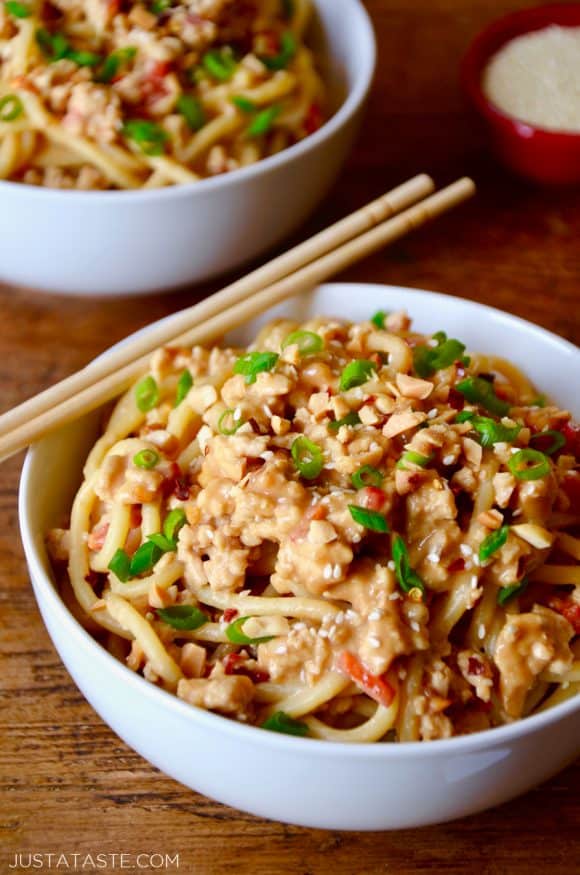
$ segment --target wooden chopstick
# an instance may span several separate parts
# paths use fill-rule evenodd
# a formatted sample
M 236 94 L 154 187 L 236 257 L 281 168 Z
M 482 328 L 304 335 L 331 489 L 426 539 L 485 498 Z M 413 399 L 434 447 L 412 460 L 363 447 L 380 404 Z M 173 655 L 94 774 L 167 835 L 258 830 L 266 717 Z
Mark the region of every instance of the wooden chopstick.
M 161 324 L 153 326 L 149 331 L 105 356 L 89 363 L 86 367 L 0 416 L 0 432 L 2 436 L 48 411 L 104 378 L 118 371 L 139 357 L 151 354 L 154 350 L 171 342 L 176 336 L 229 309 L 262 289 L 295 272 L 307 264 L 370 229 L 430 194 L 435 187 L 432 179 L 425 174 L 420 174 L 391 190 L 372 202 L 206 299 L 175 314 Z
M 468 178 L 462 178 L 445 188 L 303 267 L 295 273 L 285 277 L 226 310 L 170 339 L 173 345 L 186 345 L 210 342 L 258 315 L 268 308 L 312 287 L 375 251 L 435 218 L 473 195 L 476 185 Z M 87 413 L 126 390 L 148 367 L 150 352 L 132 361 L 93 385 L 85 388 L 55 408 L 46 411 L 0 438 L 0 462 L 49 432 Z

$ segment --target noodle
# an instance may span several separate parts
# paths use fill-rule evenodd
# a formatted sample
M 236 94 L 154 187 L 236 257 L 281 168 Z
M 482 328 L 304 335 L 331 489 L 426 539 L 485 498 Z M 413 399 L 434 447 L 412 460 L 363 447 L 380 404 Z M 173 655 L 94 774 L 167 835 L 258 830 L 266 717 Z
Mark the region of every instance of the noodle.
M 263 328 L 249 349 L 165 349 L 153 354 L 149 373 L 119 401 L 87 461 L 67 532 L 55 529 L 48 538 L 55 557 L 68 556 L 65 596 L 71 587 L 88 628 L 135 671 L 194 705 L 254 724 L 331 741 L 363 743 L 428 740 L 477 731 L 534 713 L 577 693 L 580 680 L 580 540 L 574 528 L 578 518 L 577 428 L 566 411 L 537 401 L 537 391 L 512 363 L 479 354 L 468 359 L 459 340 L 415 334 L 404 312 L 358 324 L 318 318 L 301 325 L 281 320 Z

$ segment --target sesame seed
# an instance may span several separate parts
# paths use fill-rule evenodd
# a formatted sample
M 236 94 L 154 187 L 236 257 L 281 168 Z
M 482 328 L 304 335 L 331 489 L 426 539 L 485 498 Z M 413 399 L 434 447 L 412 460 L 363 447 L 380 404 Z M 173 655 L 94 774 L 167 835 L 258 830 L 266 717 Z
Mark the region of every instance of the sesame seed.
M 395 591 L 389 595 L 389 600 L 391 601 L 395 601 L 400 599 L 401 597 L 399 592 Z
M 392 571 L 395 571 L 395 564 L 393 560 L 389 560 L 387 564 L 388 569 Z
M 320 628 L 318 632 L 318 636 L 323 639 L 328 638 L 329 634 L 327 630 Z
M 412 621 L 410 624 L 411 629 L 416 632 L 419 632 L 420 630 L 420 626 L 418 622 L 416 621 Z
M 293 627 L 295 631 L 301 631 L 305 629 L 306 628 L 306 624 L 304 622 L 300 621 L 296 623 L 295 623 Z
M 477 554 L 473 554 L 472 560 L 474 565 L 476 566 L 480 566 L 480 562 L 479 558 Z
M 372 611 L 368 614 L 368 619 L 373 621 L 381 619 L 382 615 L 382 611 L 376 609 Z
M 263 410 L 265 414 L 271 418 L 273 416 L 273 412 L 270 407 L 269 405 L 265 404 L 263 406 Z
M 376 649 L 380 648 L 381 644 L 380 640 L 376 637 L 375 636 L 371 636 L 367 638 L 369 645 L 372 649 Z
M 335 617 L 335 620 L 336 624 L 340 624 L 344 623 L 345 615 L 343 611 L 339 611 Z
M 438 412 L 437 408 L 433 408 L 428 411 L 427 416 L 428 419 L 432 419 L 436 417 L 438 413 Z
M 448 466 L 454 463 L 454 456 L 452 455 L 446 455 L 442 460 L 444 465 Z
M 235 421 L 239 421 L 242 417 L 242 411 L 240 407 L 236 407 L 233 414 L 233 418 Z
M 332 624 L 328 631 L 329 633 L 329 637 L 333 637 L 337 630 L 336 624 Z
M 439 562 L 440 558 L 439 554 L 438 554 L 434 552 L 433 553 L 429 553 L 426 558 L 429 562 L 433 564 L 437 564 Z
M 358 620 L 358 614 L 354 611 L 351 609 L 347 609 L 345 615 L 348 620 L 352 622 Z
M 522 511 L 521 509 L 517 509 L 512 513 L 512 517 L 516 517 L 521 515 Z
M 285 645 L 281 645 L 275 649 L 275 653 L 279 655 L 283 655 L 287 653 L 287 649 Z
M 407 671 L 405 668 L 401 667 L 398 671 L 398 676 L 399 680 L 404 681 L 407 675 Z
M 335 564 L 333 570 L 333 578 L 336 580 L 340 579 L 342 572 L 341 567 L 339 564 Z
M 468 544 L 461 544 L 459 549 L 460 549 L 461 554 L 466 557 L 471 556 L 473 552 L 472 547 Z
M 332 578 L 333 574 L 333 566 L 329 563 L 324 566 L 323 573 L 323 577 L 325 580 L 329 580 Z
M 471 578 L 471 587 L 474 589 L 476 589 L 478 585 L 478 579 L 477 575 L 473 575 Z
M 480 623 L 478 629 L 478 636 L 480 640 L 484 639 L 486 631 L 484 623 Z

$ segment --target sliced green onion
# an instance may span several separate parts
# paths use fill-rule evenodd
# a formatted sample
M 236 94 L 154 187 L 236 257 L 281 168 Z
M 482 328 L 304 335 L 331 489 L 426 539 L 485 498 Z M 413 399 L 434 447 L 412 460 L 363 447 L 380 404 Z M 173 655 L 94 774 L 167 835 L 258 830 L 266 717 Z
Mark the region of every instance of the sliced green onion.
M 391 530 L 384 515 L 376 511 L 371 510 L 355 505 L 348 505 L 352 519 L 357 523 L 372 531 L 383 533 L 387 533 Z
M 488 381 L 479 377 L 469 377 L 457 384 L 455 388 L 466 397 L 469 402 L 474 404 L 478 404 L 491 412 L 501 416 L 505 415 L 509 412 L 510 404 L 496 395 L 492 384 Z
M 189 605 L 176 605 L 171 607 L 157 609 L 156 613 L 163 621 L 172 627 L 179 630 L 194 630 L 199 628 L 209 622 L 209 617 L 202 611 L 198 607 Z
M 189 127 L 193 131 L 199 131 L 205 125 L 207 120 L 205 112 L 199 99 L 191 95 L 185 94 L 181 94 L 176 102 L 176 108 L 183 116 Z
M 369 380 L 373 371 L 376 371 L 376 364 L 368 360 L 361 359 L 350 362 L 343 370 L 340 379 L 339 387 L 340 391 L 345 391 L 351 388 L 359 386 L 363 384 Z
M 143 449 L 136 454 L 133 458 L 133 463 L 139 468 L 147 470 L 154 468 L 158 464 L 160 457 L 158 453 L 151 449 Z
M 148 375 L 135 387 L 135 396 L 138 409 L 142 412 L 147 412 L 155 407 L 159 400 L 159 390 L 156 381 L 152 376 Z
M 257 113 L 255 117 L 247 129 L 246 133 L 248 137 L 258 137 L 267 134 L 271 129 L 275 120 L 281 111 L 281 106 L 273 105 Z
M 323 453 L 320 447 L 305 436 L 299 436 L 294 441 L 291 448 L 291 454 L 296 468 L 302 477 L 308 480 L 312 480 L 318 477 L 322 470 L 324 465 Z
M 404 453 L 396 464 L 396 468 L 405 470 L 408 463 L 413 464 L 424 468 L 433 460 L 433 454 L 426 456 L 415 451 L 409 450 Z
M 130 568 L 131 562 L 130 558 L 123 549 L 117 549 L 108 565 L 108 569 L 114 573 L 121 582 L 126 582 L 131 576 Z
M 109 83 L 116 77 L 121 67 L 135 57 L 137 52 L 137 47 L 127 47 L 117 50 L 106 57 L 100 69 L 94 78 L 96 82 L 105 83 Z
M 352 476 L 351 479 L 353 484 L 356 489 L 361 489 L 370 486 L 379 487 L 383 480 L 383 476 L 379 470 L 370 465 L 364 465 L 357 470 Z
M 143 153 L 149 156 L 158 156 L 163 154 L 165 150 L 165 145 L 168 139 L 168 134 L 161 126 L 154 122 L 144 119 L 133 119 L 126 121 L 122 128 L 122 132 L 125 137 L 133 141 Z
M 60 33 L 51 34 L 46 28 L 41 28 L 36 31 L 35 36 L 36 41 L 41 50 L 52 62 L 63 59 L 68 55 L 70 48 L 68 41 L 64 35 Z
M 418 346 L 414 349 L 413 358 L 415 371 L 421 378 L 427 378 L 431 376 L 437 371 L 449 367 L 457 360 L 464 362 L 465 345 L 456 339 L 448 339 L 444 332 L 438 332 L 432 336 L 437 343 L 437 347 Z
M 181 374 L 178 381 L 175 405 L 176 408 L 185 399 L 193 385 L 193 378 L 189 370 L 185 369 Z
M 543 453 L 537 450 L 528 448 L 520 450 L 511 457 L 508 462 L 508 467 L 510 471 L 516 478 L 527 481 L 539 479 L 550 474 L 550 462 L 547 456 Z
M 546 455 L 552 455 L 566 445 L 566 439 L 560 431 L 549 429 L 532 435 L 529 442 L 531 447 L 535 443 L 540 443 L 542 447 L 542 452 Z M 546 439 L 551 441 L 547 447 L 543 445 Z
M 101 55 L 88 51 L 69 50 L 66 55 L 67 59 L 71 60 L 79 66 L 95 67 L 102 62 L 103 58 Z
M 398 534 L 393 541 L 392 550 L 392 557 L 395 564 L 395 574 L 400 587 L 405 593 L 409 593 L 414 589 L 418 589 L 423 595 L 425 592 L 425 584 L 418 574 L 410 567 L 410 562 L 407 547 L 402 537 Z
M 385 311 L 379 310 L 372 316 L 370 320 L 372 324 L 379 329 L 383 330 L 385 327 L 385 319 L 389 314 Z
M 529 406 L 545 408 L 547 404 L 547 399 L 545 394 L 542 394 L 530 402 Z
M 470 419 L 473 428 L 478 432 L 480 445 L 485 448 L 499 442 L 512 442 L 516 440 L 521 430 L 521 425 L 516 425 L 512 427 L 504 425 L 486 417 L 476 416 L 472 416 Z
M 8 13 L 14 17 L 21 19 L 29 18 L 32 13 L 28 6 L 15 0 L 6 0 L 5 7 Z
M 261 728 L 274 732 L 301 737 L 308 735 L 308 725 L 291 717 L 282 711 L 277 711 L 268 718 L 261 724 Z
M 527 577 L 524 577 L 521 582 L 505 587 L 499 588 L 497 595 L 497 601 L 499 605 L 504 606 L 510 599 L 523 593 L 527 588 L 529 582 Z
M 351 411 L 340 419 L 330 422 L 328 428 L 332 431 L 337 433 L 342 426 L 354 426 L 361 423 L 359 413 L 355 411 Z
M 245 422 L 242 418 L 236 419 L 235 416 L 236 410 L 229 408 L 222 413 L 218 421 L 218 431 L 223 435 L 230 436 L 236 433 L 238 430 Z M 227 424 L 231 422 L 231 425 Z
M 21 99 L 16 95 L 10 94 L 0 98 L 0 121 L 5 122 L 15 121 L 23 112 L 24 108 Z
M 256 644 L 264 643 L 277 636 L 267 636 L 255 638 L 251 638 L 244 634 L 241 627 L 251 617 L 245 616 L 235 620 L 225 630 L 228 640 L 232 643 L 241 645 Z
M 150 6 L 152 12 L 157 15 L 161 14 L 171 7 L 171 0 L 153 0 Z
M 461 423 L 473 420 L 476 415 L 475 411 L 463 410 L 458 412 L 455 418 L 455 423 Z
M 295 55 L 297 47 L 296 39 L 291 31 L 287 31 L 281 35 L 280 46 L 280 52 L 274 56 L 260 56 L 260 59 L 267 68 L 275 71 L 285 69 Z
M 175 541 L 168 539 L 163 533 L 154 533 L 148 536 L 148 540 L 161 550 L 162 553 L 175 552 L 177 548 L 177 544 Z
M 272 370 L 276 364 L 279 358 L 278 354 L 271 352 L 250 352 L 240 357 L 235 363 L 233 369 L 234 374 L 244 374 L 246 384 L 252 384 L 256 382 L 258 373 Z
M 215 79 L 224 82 L 229 81 L 232 77 L 237 67 L 237 63 L 231 48 L 227 46 L 220 49 L 216 49 L 206 52 L 202 58 L 202 64 L 205 71 Z
M 322 338 L 314 332 L 301 330 L 290 333 L 282 344 L 281 349 L 284 350 L 292 345 L 297 345 L 301 356 L 311 355 L 319 352 L 323 349 L 324 345 Z
M 480 544 L 478 553 L 480 562 L 486 561 L 494 553 L 498 550 L 506 543 L 509 533 L 509 526 L 505 525 L 500 528 L 490 533 Z
M 242 95 L 236 95 L 231 98 L 231 102 L 239 109 L 243 112 L 247 114 L 253 114 L 256 110 L 256 106 L 251 100 L 247 98 Z
M 162 550 L 154 543 L 148 540 L 140 546 L 131 558 L 130 567 L 130 576 L 134 577 L 151 570 L 160 558 L 162 554 Z
M 178 533 L 185 524 L 187 520 L 186 515 L 182 508 L 174 508 L 167 516 L 163 525 L 163 533 L 167 539 L 173 542 L 176 542 Z

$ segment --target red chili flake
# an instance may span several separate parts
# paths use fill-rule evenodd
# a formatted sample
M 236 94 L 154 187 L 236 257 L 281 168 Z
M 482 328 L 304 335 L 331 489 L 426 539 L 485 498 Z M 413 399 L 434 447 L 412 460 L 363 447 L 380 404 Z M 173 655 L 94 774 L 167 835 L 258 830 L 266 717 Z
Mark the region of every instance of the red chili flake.
M 372 486 L 368 486 L 362 490 L 360 500 L 362 506 L 368 509 L 377 511 L 383 508 L 387 498 L 386 493 L 380 488 Z
M 566 440 L 566 451 L 580 461 L 580 424 L 570 421 L 561 428 L 561 431 Z
M 485 667 L 483 663 L 473 657 L 469 657 L 468 662 L 468 673 L 473 675 L 480 676 L 485 674 Z
M 101 581 L 101 577 L 100 577 L 99 573 L 93 570 L 91 570 L 85 575 L 84 579 L 90 586 L 94 587 L 98 586 Z
M 362 406 L 368 405 L 372 405 L 376 400 L 376 396 L 372 395 L 371 395 L 363 401 L 363 405 Z
M 574 601 L 570 598 L 566 598 L 554 597 L 548 601 L 549 607 L 561 614 L 570 624 L 573 628 L 576 634 L 580 634 L 580 604 Z
M 245 656 L 241 654 L 236 652 L 231 653 L 227 654 L 223 661 L 224 669 L 226 675 L 230 675 L 235 673 L 235 669 L 240 667 L 246 660 Z
M 233 621 L 238 614 L 238 610 L 233 608 L 229 608 L 224 611 L 222 616 L 225 623 L 229 623 Z
M 173 462 L 170 467 L 168 475 L 161 484 L 161 491 L 164 498 L 167 498 L 172 495 L 183 501 L 187 500 L 190 495 L 190 487 L 186 475 L 183 475 L 178 465 Z
M 324 122 L 324 117 L 320 106 L 316 103 L 312 103 L 309 108 L 304 123 L 304 131 L 309 135 L 320 129 Z
M 460 557 L 455 558 L 449 565 L 447 570 L 451 573 L 454 573 L 465 570 L 465 560 Z
M 267 681 L 271 678 L 268 672 L 257 668 L 248 668 L 246 665 L 246 655 L 238 653 L 230 653 L 223 659 L 224 670 L 226 675 L 242 675 L 250 678 L 255 683 L 262 683 Z
M 452 386 L 449 391 L 448 402 L 451 407 L 456 410 L 463 410 L 465 402 L 465 397 L 457 390 Z

